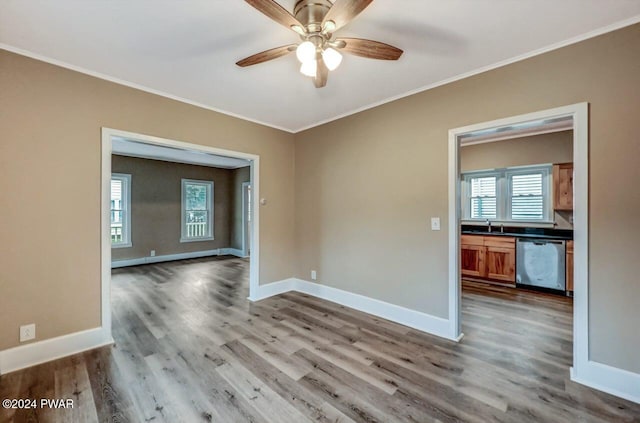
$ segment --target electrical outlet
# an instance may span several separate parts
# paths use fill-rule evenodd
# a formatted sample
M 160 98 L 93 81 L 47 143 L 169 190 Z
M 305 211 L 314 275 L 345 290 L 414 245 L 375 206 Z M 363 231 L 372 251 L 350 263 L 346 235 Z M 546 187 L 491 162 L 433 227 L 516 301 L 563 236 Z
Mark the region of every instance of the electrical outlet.
M 317 272 L 314 270 L 312 270 L 311 273 L 311 278 L 312 280 L 316 280 L 317 278 Z
M 35 324 L 30 324 L 26 325 L 20 326 L 20 342 L 23 342 L 35 339 L 36 335 L 36 328 Z
M 156 251 L 155 250 L 151 250 L 150 252 L 150 256 L 153 257 L 156 255 Z

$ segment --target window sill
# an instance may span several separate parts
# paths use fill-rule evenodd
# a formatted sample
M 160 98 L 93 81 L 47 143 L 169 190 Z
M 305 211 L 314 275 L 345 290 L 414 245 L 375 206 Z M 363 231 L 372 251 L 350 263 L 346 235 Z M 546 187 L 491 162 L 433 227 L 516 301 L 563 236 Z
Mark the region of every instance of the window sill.
M 125 243 L 121 244 L 112 244 L 111 247 L 113 249 L 125 248 L 129 248 L 132 247 L 132 243 Z
M 214 239 L 214 237 L 207 237 L 205 238 L 181 238 L 180 241 L 182 243 L 192 242 L 207 241 L 213 241 Z
M 521 221 L 512 221 L 490 220 L 491 224 L 493 227 L 501 225 L 513 227 L 526 227 L 549 228 L 554 228 L 557 222 L 551 221 L 533 221 L 529 222 Z M 482 220 L 461 220 L 460 224 L 464 225 L 487 226 L 486 219 Z

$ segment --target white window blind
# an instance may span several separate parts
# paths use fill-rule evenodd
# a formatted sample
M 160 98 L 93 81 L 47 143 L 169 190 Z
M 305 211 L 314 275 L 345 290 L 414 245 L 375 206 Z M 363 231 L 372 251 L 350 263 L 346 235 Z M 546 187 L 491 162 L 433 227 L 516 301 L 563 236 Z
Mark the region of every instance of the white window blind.
M 511 176 L 511 219 L 515 220 L 532 221 L 544 219 L 543 173 L 539 172 L 527 174 L 517 174 Z
M 496 195 L 497 191 L 497 178 L 494 176 L 486 176 L 484 177 L 474 177 L 470 178 L 470 186 L 471 190 L 470 195 L 470 210 L 472 219 L 495 219 L 497 216 L 497 199 Z

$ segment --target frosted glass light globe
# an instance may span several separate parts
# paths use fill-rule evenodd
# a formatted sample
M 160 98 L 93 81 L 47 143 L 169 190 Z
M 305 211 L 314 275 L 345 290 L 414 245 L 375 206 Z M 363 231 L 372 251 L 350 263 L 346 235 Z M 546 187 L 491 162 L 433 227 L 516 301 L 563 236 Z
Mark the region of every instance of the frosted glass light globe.
M 307 60 L 307 61 L 303 63 L 300 67 L 300 71 L 303 75 L 308 76 L 315 78 L 317 73 L 318 73 L 318 62 L 314 60 Z
M 315 78 L 317 74 L 317 61 L 315 60 L 309 60 L 301 64 L 301 66 L 300 71 L 303 75 Z
M 296 50 L 296 55 L 298 59 L 301 63 L 305 63 L 312 60 L 315 60 L 316 52 L 316 47 L 311 41 L 305 41 L 299 45 Z
M 332 48 L 328 48 L 322 52 L 322 56 L 325 64 L 330 71 L 336 70 L 341 63 L 342 59 L 342 55 L 336 50 Z

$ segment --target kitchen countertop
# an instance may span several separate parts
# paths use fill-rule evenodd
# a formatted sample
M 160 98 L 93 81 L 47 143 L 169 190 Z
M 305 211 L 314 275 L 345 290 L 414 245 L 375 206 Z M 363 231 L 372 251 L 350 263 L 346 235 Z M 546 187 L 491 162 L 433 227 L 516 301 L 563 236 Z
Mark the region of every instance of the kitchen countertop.
M 488 232 L 488 226 L 468 225 L 461 225 L 461 233 L 464 235 L 502 236 L 525 238 L 550 239 L 563 240 L 573 240 L 573 230 L 538 228 L 516 227 L 504 227 L 504 232 L 500 232 L 500 226 L 492 226 L 492 232 Z

